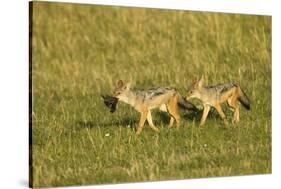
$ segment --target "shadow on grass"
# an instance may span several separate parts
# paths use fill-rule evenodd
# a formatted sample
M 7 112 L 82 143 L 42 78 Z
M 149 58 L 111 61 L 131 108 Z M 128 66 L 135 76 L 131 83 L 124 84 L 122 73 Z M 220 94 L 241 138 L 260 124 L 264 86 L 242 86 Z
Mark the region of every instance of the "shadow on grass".
M 198 111 L 182 112 L 180 115 L 181 119 L 184 120 L 188 121 L 193 120 L 197 121 L 198 122 L 200 121 L 203 111 L 204 110 L 200 110 Z M 169 124 L 170 118 L 169 114 L 168 113 L 159 111 L 158 113 L 157 111 L 157 117 L 156 115 L 157 120 L 155 120 L 155 122 L 156 124 L 161 122 L 161 123 L 165 124 Z M 159 121 L 160 120 L 162 121 Z
M 233 112 L 227 109 L 225 109 L 223 110 L 226 116 L 226 118 L 228 121 L 228 126 L 225 126 L 222 119 L 219 114 L 216 110 L 216 109 L 212 107 L 209 112 L 208 116 L 207 116 L 205 125 L 214 125 L 214 123 L 222 129 L 227 130 L 230 128 L 236 128 L 234 127 L 230 127 L 230 125 L 234 125 L 231 122 L 233 116 Z M 203 114 L 203 109 L 201 110 L 196 112 L 188 113 L 184 114 L 183 117 L 186 120 L 194 120 L 196 123 L 198 128 L 201 120 L 201 118 Z
M 115 121 L 100 122 L 86 121 L 78 120 L 73 126 L 77 129 L 90 129 L 100 127 L 112 127 L 117 125 L 123 127 L 127 127 L 136 128 L 138 123 L 138 119 L 126 118 L 122 118 L 124 119 L 113 120 Z M 165 124 L 163 125 L 168 125 L 170 120 L 170 115 L 169 117 L 168 113 L 159 111 L 160 112 L 155 112 L 152 116 L 154 124 L 156 125 Z M 181 115 L 182 120 L 191 121 L 189 120 L 194 120 L 199 123 L 203 112 L 203 110 L 199 110 L 201 111 L 194 112 L 190 112 L 181 114 L 182 116 Z M 218 114 L 217 113 L 214 109 L 211 109 L 210 113 L 209 111 L 208 119 L 219 118 Z
M 196 112 L 184 113 L 182 117 L 184 120 L 196 120 L 194 121 L 199 122 L 201 118 L 202 112 L 204 111 L 198 111 Z
M 75 124 L 75 128 L 82 129 L 86 129 L 84 128 L 90 129 L 100 127 L 110 127 L 115 126 L 117 125 L 122 127 L 126 127 L 130 126 L 131 127 L 135 127 L 137 121 L 132 119 L 126 118 L 125 118 L 121 120 L 120 119 L 115 121 L 106 122 L 102 123 L 96 123 L 92 121 L 77 121 Z

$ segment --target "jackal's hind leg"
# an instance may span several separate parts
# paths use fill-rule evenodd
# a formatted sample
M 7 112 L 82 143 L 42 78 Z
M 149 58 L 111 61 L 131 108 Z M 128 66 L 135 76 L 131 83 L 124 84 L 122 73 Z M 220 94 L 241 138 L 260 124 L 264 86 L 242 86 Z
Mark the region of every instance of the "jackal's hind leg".
M 222 110 L 221 106 L 219 105 L 221 104 L 217 104 L 214 106 L 216 110 L 217 110 L 220 116 L 223 120 L 225 125 L 229 124 L 228 123 L 228 122 L 224 113 Z
M 233 124 L 239 122 L 239 110 L 238 101 L 237 97 L 233 96 L 232 98 L 228 99 L 228 101 L 227 101 L 229 106 L 234 109 L 234 112 L 232 122 Z
M 175 120 L 171 115 L 170 120 L 170 122 L 168 128 L 172 128 L 173 126 L 174 120 Z
M 154 131 L 159 132 L 159 129 L 156 127 L 155 126 L 153 123 L 151 113 L 149 110 L 147 116 L 147 120 L 149 124 L 149 125 Z
M 167 105 L 168 113 L 169 113 L 171 117 L 169 127 L 170 129 L 173 126 L 174 118 L 176 122 L 176 127 L 179 128 L 180 118 L 178 111 L 177 104 L 177 99 L 175 98 L 173 99 L 171 99 L 169 103 Z
M 239 107 L 238 104 L 234 112 L 232 123 L 236 123 L 239 122 Z
M 141 132 L 144 126 L 145 121 L 147 117 L 148 110 L 143 110 L 145 111 L 141 112 L 141 117 L 139 122 L 139 126 L 138 126 L 136 134 L 139 135 Z

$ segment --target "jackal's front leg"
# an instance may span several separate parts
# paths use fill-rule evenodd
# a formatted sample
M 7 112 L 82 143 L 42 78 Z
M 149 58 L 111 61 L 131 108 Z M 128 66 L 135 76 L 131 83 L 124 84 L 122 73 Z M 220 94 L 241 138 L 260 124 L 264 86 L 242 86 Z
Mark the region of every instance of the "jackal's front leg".
M 138 126 L 136 134 L 139 135 L 141 132 L 143 128 L 145 121 L 146 120 L 148 111 L 146 110 L 145 110 L 141 112 L 141 118 L 140 116 L 139 126 Z
M 152 112 L 148 111 L 147 116 L 147 120 L 149 124 L 149 125 L 154 131 L 159 132 L 159 129 L 156 127 L 155 126 L 153 123 L 151 113 Z
M 199 127 L 200 126 L 201 128 L 205 123 L 207 117 L 210 110 L 210 106 L 208 105 L 204 105 L 204 108 L 200 123 Z

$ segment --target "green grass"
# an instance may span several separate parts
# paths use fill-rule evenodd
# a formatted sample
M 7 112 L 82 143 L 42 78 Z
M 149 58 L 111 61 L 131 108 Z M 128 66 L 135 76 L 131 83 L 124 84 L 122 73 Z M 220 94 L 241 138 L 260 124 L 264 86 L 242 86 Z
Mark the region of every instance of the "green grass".
M 36 2 L 33 7 L 32 76 L 32 158 L 33 177 L 32 185 L 36 187 L 130 182 L 222 176 L 271 173 L 271 17 L 261 16 L 149 9 Z M 252 103 L 251 112 L 241 108 L 240 123 L 224 127 L 217 113 L 213 110 L 207 120 L 205 129 L 198 128 L 200 115 L 191 116 L 182 111 L 182 120 L 180 130 L 168 129 L 168 116 L 156 110 L 152 114 L 156 125 L 161 131 L 158 135 L 146 126 L 141 135 L 137 137 L 133 128 L 138 122 L 139 114 L 127 105 L 120 102 L 115 113 L 111 114 L 100 99 L 100 94 L 110 94 L 119 79 L 133 82 L 135 88 L 148 88 L 154 86 L 174 86 L 185 96 L 185 90 L 193 78 L 205 74 L 206 83 L 211 85 L 226 82 L 239 83 L 250 98 Z M 232 113 L 224 107 L 227 117 L 231 119 Z M 200 102 L 193 100 L 195 104 L 201 108 Z

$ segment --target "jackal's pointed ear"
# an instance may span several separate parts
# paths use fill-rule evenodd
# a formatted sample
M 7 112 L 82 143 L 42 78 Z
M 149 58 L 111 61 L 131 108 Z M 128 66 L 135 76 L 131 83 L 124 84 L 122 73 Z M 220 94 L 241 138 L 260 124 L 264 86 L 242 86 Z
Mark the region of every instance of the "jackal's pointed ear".
M 119 88 L 123 86 L 124 84 L 125 83 L 121 80 L 120 79 L 117 83 L 117 87 L 119 87 Z
M 197 83 L 198 82 L 196 77 L 194 77 L 191 82 L 192 83 L 187 83 L 187 88 L 188 86 L 187 90 L 188 90 L 192 87 L 194 87 Z
M 198 83 L 198 81 L 197 77 L 194 77 L 192 81 L 192 85 L 196 85 L 194 84 Z
M 198 82 L 198 87 L 202 87 L 204 82 L 204 77 L 203 74 Z

